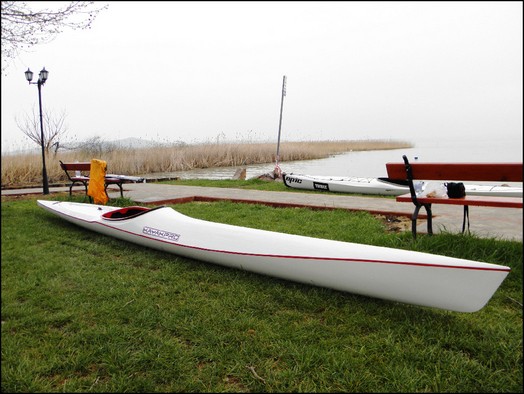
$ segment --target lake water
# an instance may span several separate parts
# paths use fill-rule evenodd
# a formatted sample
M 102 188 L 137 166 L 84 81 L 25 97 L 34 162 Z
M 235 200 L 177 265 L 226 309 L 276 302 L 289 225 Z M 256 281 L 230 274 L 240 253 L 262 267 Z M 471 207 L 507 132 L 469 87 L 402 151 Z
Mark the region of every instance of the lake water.
M 402 162 L 402 155 L 406 155 L 410 161 L 414 161 L 416 156 L 418 162 L 523 162 L 522 139 L 508 140 L 488 140 L 461 141 L 448 141 L 417 143 L 414 148 L 393 150 L 348 152 L 323 159 L 286 162 L 281 162 L 280 167 L 283 172 L 325 176 L 356 177 L 383 177 L 387 175 L 385 166 L 386 162 Z M 178 177 L 184 179 L 231 179 L 239 167 L 221 167 L 159 174 L 151 174 L 157 176 Z M 274 171 L 275 163 L 241 166 L 246 169 L 246 179 L 251 178 Z

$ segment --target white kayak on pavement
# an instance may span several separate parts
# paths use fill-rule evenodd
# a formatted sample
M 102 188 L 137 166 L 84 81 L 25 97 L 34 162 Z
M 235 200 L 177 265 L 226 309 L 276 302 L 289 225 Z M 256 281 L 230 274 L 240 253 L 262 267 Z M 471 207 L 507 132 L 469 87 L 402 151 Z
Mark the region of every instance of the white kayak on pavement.
M 370 194 L 381 195 L 391 195 L 396 196 L 409 193 L 409 187 L 407 181 L 397 180 L 382 177 L 376 178 L 323 176 L 289 173 L 283 173 L 283 179 L 284 183 L 287 187 L 299 189 L 348 193 Z M 467 195 L 513 197 L 523 197 L 523 187 L 511 186 L 503 184 L 498 185 L 476 184 L 472 184 L 464 183 Z M 419 182 L 422 189 L 425 182 Z
M 302 174 L 284 173 L 282 177 L 284 183 L 287 187 L 299 189 L 348 193 L 373 194 L 384 195 L 391 195 L 395 196 L 403 194 L 409 193 L 409 188 L 407 182 L 396 182 L 390 181 L 386 178 L 343 177 L 315 176 Z
M 394 301 L 461 312 L 475 312 L 486 305 L 510 271 L 510 267 L 419 252 L 280 233 L 195 219 L 182 214 L 169 207 L 150 208 L 135 206 L 123 208 L 83 203 L 38 200 L 38 206 L 68 221 L 87 229 L 147 247 L 190 258 L 298 282 Z

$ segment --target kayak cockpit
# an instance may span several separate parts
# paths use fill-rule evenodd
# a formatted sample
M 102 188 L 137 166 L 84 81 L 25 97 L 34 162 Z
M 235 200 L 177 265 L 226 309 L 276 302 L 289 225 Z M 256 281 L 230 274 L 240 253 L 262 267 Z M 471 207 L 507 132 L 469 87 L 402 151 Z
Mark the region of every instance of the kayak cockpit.
M 157 207 L 153 208 L 149 208 L 137 206 L 131 206 L 107 212 L 102 215 L 102 218 L 106 220 L 124 220 L 134 218 L 143 214 L 162 207 L 162 206 Z

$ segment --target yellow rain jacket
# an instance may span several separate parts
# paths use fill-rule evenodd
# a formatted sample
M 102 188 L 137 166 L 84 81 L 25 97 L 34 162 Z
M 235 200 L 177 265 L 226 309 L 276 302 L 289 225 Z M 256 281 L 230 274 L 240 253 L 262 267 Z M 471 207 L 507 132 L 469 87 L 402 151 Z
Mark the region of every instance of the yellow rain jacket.
M 92 197 L 95 204 L 101 204 L 105 205 L 109 199 L 105 190 L 105 178 L 107 167 L 106 161 L 101 160 L 97 159 L 92 159 L 90 166 L 90 178 L 88 186 L 88 196 Z

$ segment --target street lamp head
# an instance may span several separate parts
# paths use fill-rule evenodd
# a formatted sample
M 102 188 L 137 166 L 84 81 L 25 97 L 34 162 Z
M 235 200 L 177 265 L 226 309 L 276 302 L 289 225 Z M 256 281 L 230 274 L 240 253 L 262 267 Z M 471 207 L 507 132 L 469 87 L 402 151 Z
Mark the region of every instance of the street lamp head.
M 46 81 L 48 77 L 48 73 L 49 73 L 46 69 L 45 71 L 45 67 L 40 71 L 39 76 L 39 80 L 42 84 Z
M 33 78 L 33 73 L 28 67 L 28 69 L 25 73 L 26 79 L 28 82 L 31 82 Z

